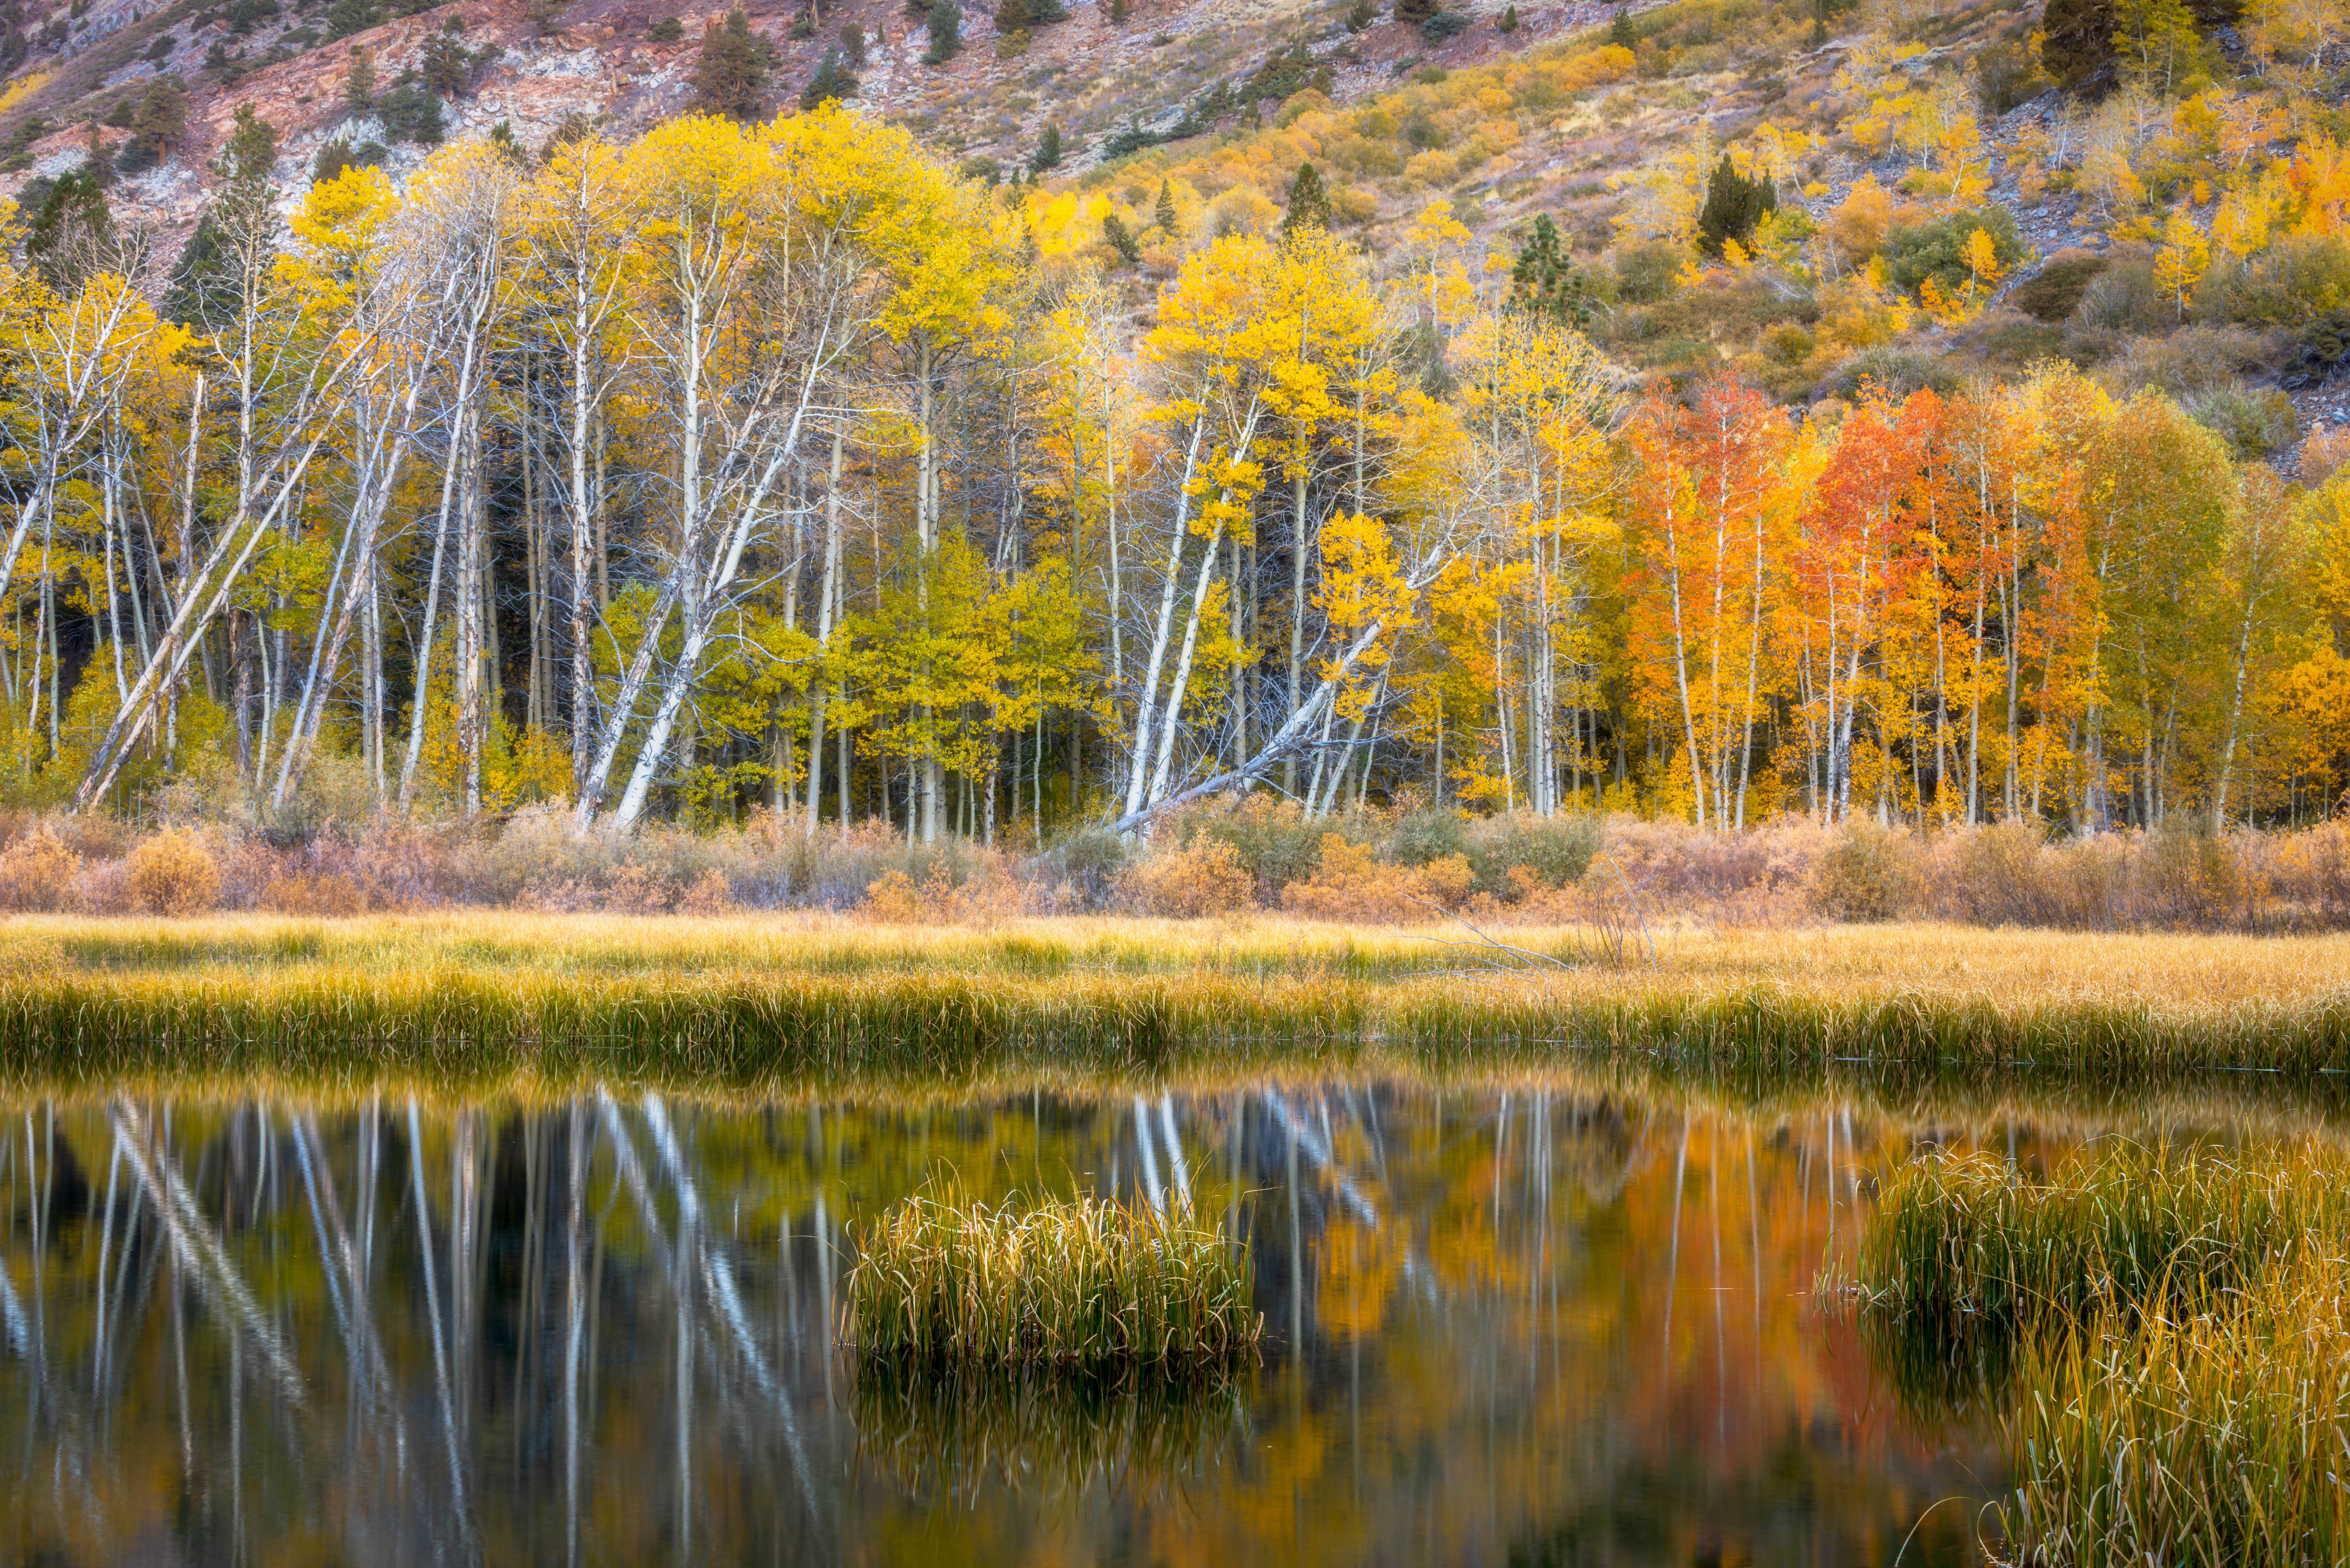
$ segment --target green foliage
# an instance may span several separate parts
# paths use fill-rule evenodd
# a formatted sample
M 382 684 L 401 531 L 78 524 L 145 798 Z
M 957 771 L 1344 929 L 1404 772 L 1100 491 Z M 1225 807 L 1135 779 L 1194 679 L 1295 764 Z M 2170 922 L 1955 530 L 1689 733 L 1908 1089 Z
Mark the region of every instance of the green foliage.
M 1040 136 L 1038 143 L 1029 161 L 1031 173 L 1039 173 L 1058 167 L 1063 158 L 1062 135 L 1057 123 L 1047 123 Z
M 1419 25 L 1438 14 L 1440 7 L 1440 0 L 1395 0 L 1394 16 L 1397 21 Z
M 1618 5 L 1615 9 L 1608 32 L 1608 41 L 1610 45 L 1629 50 L 1637 47 L 1638 40 L 1628 12 L 1625 6 Z
M 1995 205 L 1977 212 L 1956 213 L 1913 227 L 1894 230 L 1884 251 L 1887 275 L 1898 286 L 1914 293 L 1930 277 L 1945 294 L 1954 294 L 1968 283 L 1971 275 L 1967 255 L 1970 236 L 1979 229 L 1990 234 L 1995 259 L 2002 270 L 2013 267 L 2030 253 L 2018 234 L 2012 214 L 2002 206 Z
M 1587 278 L 1568 258 L 1554 221 L 1548 214 L 1540 214 L 1519 251 L 1512 273 L 1511 306 L 1579 329 L 1588 327 L 1593 313 L 1592 292 Z
M 1506 7 L 1503 16 L 1496 24 L 1497 30 L 1503 35 L 1513 34 L 1521 25 L 1516 7 L 1513 3 Z
M 1440 10 L 1420 21 L 1419 30 L 1424 39 L 1431 43 L 1441 43 L 1467 30 L 1471 21 L 1465 13 Z
M 2002 39 L 1989 46 L 1975 57 L 1974 84 L 1977 98 L 1986 112 L 2002 116 L 2044 90 L 2050 84 L 2033 58 L 2015 43 Z
M 23 244 L 26 258 L 60 295 L 75 295 L 87 276 L 109 265 L 115 235 L 109 205 L 99 182 L 88 171 L 77 170 L 58 178 L 26 226 Z
M 767 79 L 775 60 L 775 47 L 766 38 L 752 31 L 746 15 L 739 7 L 729 12 L 723 24 L 712 24 L 706 27 L 695 72 L 693 106 L 697 111 L 746 120 L 762 117 Z
M 1399 866 L 1419 867 L 1457 855 L 1466 857 L 1470 846 L 1469 825 L 1458 810 L 1438 806 L 1422 806 L 1399 817 L 1388 840 L 1388 854 Z
M 344 106 L 354 114 L 364 114 L 372 105 L 376 84 L 376 70 L 372 52 L 355 45 L 351 50 L 343 89 Z
M 949 1189 L 937 1196 L 920 1194 L 858 1228 L 855 1265 L 844 1285 L 858 1355 L 914 1366 L 958 1365 L 1035 1366 L 1066 1371 L 1117 1364 L 1235 1366 L 1253 1356 L 1263 1320 L 1253 1308 L 1247 1251 L 1234 1238 L 1194 1223 L 1184 1210 L 1168 1218 L 1088 1199 L 1044 1201 L 1022 1210 L 1014 1199 L 993 1208 Z
M 155 166 L 185 137 L 187 130 L 187 95 L 175 79 L 164 77 L 151 83 L 140 96 L 131 118 L 130 135 L 123 145 L 118 166 L 124 174 L 136 173 Z
M 383 96 L 375 108 L 388 136 L 396 141 L 409 141 L 426 146 L 438 145 L 444 135 L 443 110 L 440 98 L 419 83 L 408 83 Z
M 924 56 L 925 62 L 934 65 L 942 64 L 953 58 L 961 50 L 960 9 L 954 0 L 932 0 L 928 12 L 929 44 Z
M 1329 229 L 1332 214 L 1326 191 L 1318 172 L 1310 161 L 1300 164 L 1288 193 L 1286 214 L 1282 224 L 1283 234 L 1289 235 L 1308 228 Z
M 1487 819 L 1473 828 L 1468 852 L 1476 890 L 1500 896 L 1513 892 L 1510 872 L 1522 867 L 1544 888 L 1564 888 L 1581 879 L 1599 852 L 1604 837 L 1603 823 L 1595 815 L 1565 813 L 1547 818 L 1520 812 Z
M 648 27 L 646 36 L 649 42 L 659 44 L 669 44 L 681 41 L 683 35 L 683 25 L 681 16 L 671 16 L 658 19 Z
M 1648 242 L 1620 249 L 1613 258 L 1617 295 L 1626 302 L 1648 305 L 1663 299 L 1669 293 L 1686 258 L 1680 249 L 1666 242 Z
M 2072 316 L 2089 283 L 2110 265 L 2108 258 L 2092 254 L 2061 254 L 2047 261 L 2037 274 L 2016 286 L 2007 296 L 2008 304 L 2042 322 L 2062 322 Z
M 2087 82 L 2114 58 L 2115 12 L 2112 0 L 2047 0 L 2043 20 L 2042 67 L 2057 85 L 2072 89 Z
M 812 110 L 823 103 L 854 97 L 859 88 L 859 81 L 841 64 L 837 48 L 827 48 L 817 70 L 801 93 L 799 100 L 802 110 Z
M 1349 33 L 1358 34 L 1368 29 L 1377 21 L 1377 13 L 1371 0 L 1353 0 L 1343 20 Z
M 1171 195 L 1170 182 L 1162 177 L 1154 210 L 1154 223 L 1163 237 L 1170 241 L 1180 239 L 1178 217 Z
M 1698 217 L 1699 244 L 1708 255 L 1721 256 L 1726 243 L 1734 240 L 1742 244 L 1751 239 L 1755 227 L 1765 215 L 1777 210 L 1776 192 L 1768 180 L 1750 178 L 1739 173 L 1728 154 L 1724 153 L 1709 178 L 1706 196 Z
M 2350 245 L 2332 235 L 2291 235 L 2244 262 L 2214 265 L 2199 285 L 2196 298 L 2197 314 L 2206 318 L 2263 327 L 2293 327 L 2324 314 L 2350 308 Z
M 861 68 L 867 64 L 868 52 L 868 39 L 860 23 L 852 20 L 842 24 L 838 33 L 838 43 L 842 57 L 847 65 L 854 68 Z
M 1102 228 L 1104 239 L 1128 265 L 1139 264 L 1141 255 L 1139 243 L 1116 213 L 1104 214 Z

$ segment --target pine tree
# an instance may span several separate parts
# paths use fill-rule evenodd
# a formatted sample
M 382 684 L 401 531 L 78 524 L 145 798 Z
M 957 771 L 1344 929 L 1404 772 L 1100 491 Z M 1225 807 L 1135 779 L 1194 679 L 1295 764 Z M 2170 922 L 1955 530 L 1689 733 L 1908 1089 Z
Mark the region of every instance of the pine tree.
M 27 227 L 24 243 L 25 256 L 60 296 L 77 294 L 85 279 L 106 265 L 114 238 L 109 209 L 99 181 L 85 170 L 76 170 L 57 179 Z
M 1396 20 L 1418 25 L 1435 16 L 1440 8 L 1440 0 L 1396 0 L 1394 14 Z
M 1748 179 L 1738 172 L 1726 152 L 1710 176 L 1707 194 L 1698 218 L 1700 248 L 1709 255 L 1721 256 L 1726 241 L 1746 242 L 1762 217 L 1776 210 L 1775 190 L 1768 181 Z
M 960 24 L 960 9 L 955 0 L 931 0 L 929 11 L 929 46 L 924 57 L 927 63 L 939 66 L 953 58 L 961 50 Z
M 838 35 L 840 50 L 845 63 L 852 68 L 861 68 L 868 63 L 868 48 L 867 36 L 860 24 L 853 20 L 842 25 Z
M 1290 188 L 1286 215 L 1282 226 L 1283 234 L 1292 235 L 1307 227 L 1327 230 L 1331 223 L 1331 210 L 1324 182 L 1318 172 L 1309 161 L 1301 164 Z
M 102 187 L 111 184 L 116 173 L 114 160 L 104 141 L 97 121 L 93 119 L 88 123 L 86 157 L 82 171 Z
M 1114 212 L 1104 215 L 1102 225 L 1104 239 L 1128 265 L 1139 264 L 1141 254 L 1139 243 Z
M 1371 0 L 1355 0 L 1345 18 L 1345 24 L 1349 32 L 1358 34 L 1372 26 L 1377 19 L 1377 13 Z
M 1057 167 L 1061 162 L 1063 155 L 1061 132 L 1056 123 L 1048 123 L 1043 130 L 1037 148 L 1029 160 L 1028 167 L 1033 175 Z
M 1171 241 L 1180 238 L 1177 213 L 1172 199 L 1170 182 L 1162 178 L 1154 210 L 1154 223 L 1163 238 Z
M 354 46 L 350 52 L 349 64 L 344 85 L 343 98 L 346 108 L 355 115 L 366 113 L 372 106 L 376 84 L 376 68 L 372 52 L 360 46 Z
M 861 84 L 841 65 L 837 48 L 828 48 L 821 61 L 818 69 L 801 93 L 799 102 L 803 110 L 812 110 L 823 103 L 854 97 Z
M 1107 19 L 1112 26 L 1121 26 L 1128 20 L 1130 14 L 1129 0 L 1111 0 L 1107 12 Z
M 994 24 L 999 36 L 1007 36 L 1027 30 L 1032 25 L 1029 0 L 1000 0 L 994 14 Z
M 1515 33 L 1521 25 L 1519 16 L 1513 2 L 1506 7 L 1503 16 L 1497 24 L 1498 30 L 1504 35 Z
M 773 57 L 772 45 L 752 32 L 745 14 L 738 7 L 728 14 L 723 23 L 712 25 L 705 30 L 700 59 L 696 67 L 694 109 L 743 120 L 757 119 L 763 114 L 763 99 Z
M 1627 9 L 1619 5 L 1615 11 L 1608 36 L 1610 45 L 1629 50 L 1635 48 L 1638 41 Z
M 125 174 L 138 173 L 157 165 L 187 133 L 187 95 L 172 78 L 156 79 L 140 97 L 131 118 L 130 135 L 120 149 L 116 166 Z
M 272 182 L 278 145 L 276 130 L 247 103 L 236 105 L 229 138 L 211 167 L 218 186 L 172 271 L 162 303 L 163 313 L 172 319 L 203 329 L 227 321 L 236 310 L 239 282 L 236 254 L 237 235 L 275 232 L 276 191 Z
M 1537 217 L 1527 240 L 1519 250 L 1512 273 L 1511 307 L 1544 317 L 1578 328 L 1589 326 L 1593 305 L 1582 273 L 1571 263 L 1553 219 L 1545 213 Z

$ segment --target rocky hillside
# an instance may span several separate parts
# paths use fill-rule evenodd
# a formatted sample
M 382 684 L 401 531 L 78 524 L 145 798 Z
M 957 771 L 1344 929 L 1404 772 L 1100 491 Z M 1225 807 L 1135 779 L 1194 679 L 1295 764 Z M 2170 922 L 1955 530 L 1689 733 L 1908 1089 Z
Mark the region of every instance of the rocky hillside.
M 622 134 L 692 104 L 705 27 L 723 26 L 723 12 L 679 14 L 668 0 L 461 0 L 395 16 L 361 0 L 77 0 L 50 11 L 18 0 L 0 9 L 12 69 L 0 91 L 0 193 L 81 167 L 94 137 L 126 171 L 110 200 L 167 236 L 185 234 L 201 202 L 208 164 L 239 104 L 249 104 L 280 130 L 285 178 L 296 185 L 335 139 L 397 171 L 421 159 L 432 140 L 484 132 L 503 122 L 527 146 L 577 116 Z M 1197 97 L 1279 59 L 1344 98 L 1418 65 L 1464 66 L 1606 21 L 1599 0 L 1527 5 L 1511 35 L 1495 28 L 1503 5 L 1470 0 L 1471 26 L 1434 44 L 1413 24 L 1383 18 L 1357 35 L 1345 28 L 1343 0 L 1133 0 L 1114 23 L 1105 0 L 1076 0 L 1066 19 L 1007 41 L 987 8 L 965 9 L 959 54 L 931 64 L 929 15 L 889 0 L 748 0 L 744 20 L 765 61 L 754 91 L 765 109 L 788 108 L 852 26 L 863 41 L 864 62 L 846 61 L 860 107 L 909 126 L 947 157 L 1012 166 L 1028 156 L 1047 122 L 1061 128 L 1073 170 L 1098 156 L 1103 139 L 1125 125 L 1164 129 Z

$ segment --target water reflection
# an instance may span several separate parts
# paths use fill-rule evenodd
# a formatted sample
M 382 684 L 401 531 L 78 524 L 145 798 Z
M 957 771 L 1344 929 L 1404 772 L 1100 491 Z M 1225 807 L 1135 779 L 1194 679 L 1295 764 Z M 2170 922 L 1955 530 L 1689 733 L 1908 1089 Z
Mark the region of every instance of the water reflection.
M 0 1563 L 990 1563 L 1078 1561 L 1585 1563 L 1890 1561 L 1929 1503 L 1998 1486 L 1981 1431 L 1902 1408 L 1811 1287 L 1909 1140 L 1833 1109 L 1763 1123 L 1525 1087 L 1471 1092 L 1394 1082 L 1091 1099 L 1040 1092 L 964 1106 L 716 1108 L 636 1096 L 451 1110 L 386 1099 L 350 1106 L 129 1099 L 15 1107 L 0 1134 Z M 1180 1391 L 863 1385 L 834 1344 L 847 1224 L 950 1168 L 977 1194 L 1089 1190 L 1222 1212 L 1253 1251 L 1267 1357 L 1240 1386 Z M 1905 1563 L 1975 1562 L 1970 1510 L 1928 1514 Z

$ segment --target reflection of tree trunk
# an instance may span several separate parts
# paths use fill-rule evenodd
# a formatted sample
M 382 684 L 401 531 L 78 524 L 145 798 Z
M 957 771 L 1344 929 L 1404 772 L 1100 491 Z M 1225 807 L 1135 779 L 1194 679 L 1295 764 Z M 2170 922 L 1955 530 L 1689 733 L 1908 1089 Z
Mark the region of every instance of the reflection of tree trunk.
M 1680 1222 L 1689 1136 L 1688 1119 L 1684 1113 L 1676 1162 L 1670 1244 L 1669 1258 L 1668 1290 L 1662 1329 L 1660 1366 L 1668 1389 L 1670 1377 L 1670 1337 L 1678 1276 L 1678 1259 L 1680 1238 Z
M 436 1376 L 436 1388 L 442 1421 L 446 1455 L 450 1471 L 455 1513 L 463 1534 L 465 1513 L 463 1469 L 459 1449 L 449 1355 L 439 1303 L 439 1289 L 432 1240 L 429 1201 L 424 1186 L 421 1119 L 414 1096 L 410 1097 L 408 1111 L 410 1138 L 409 1156 L 413 1198 L 418 1218 L 420 1248 Z

